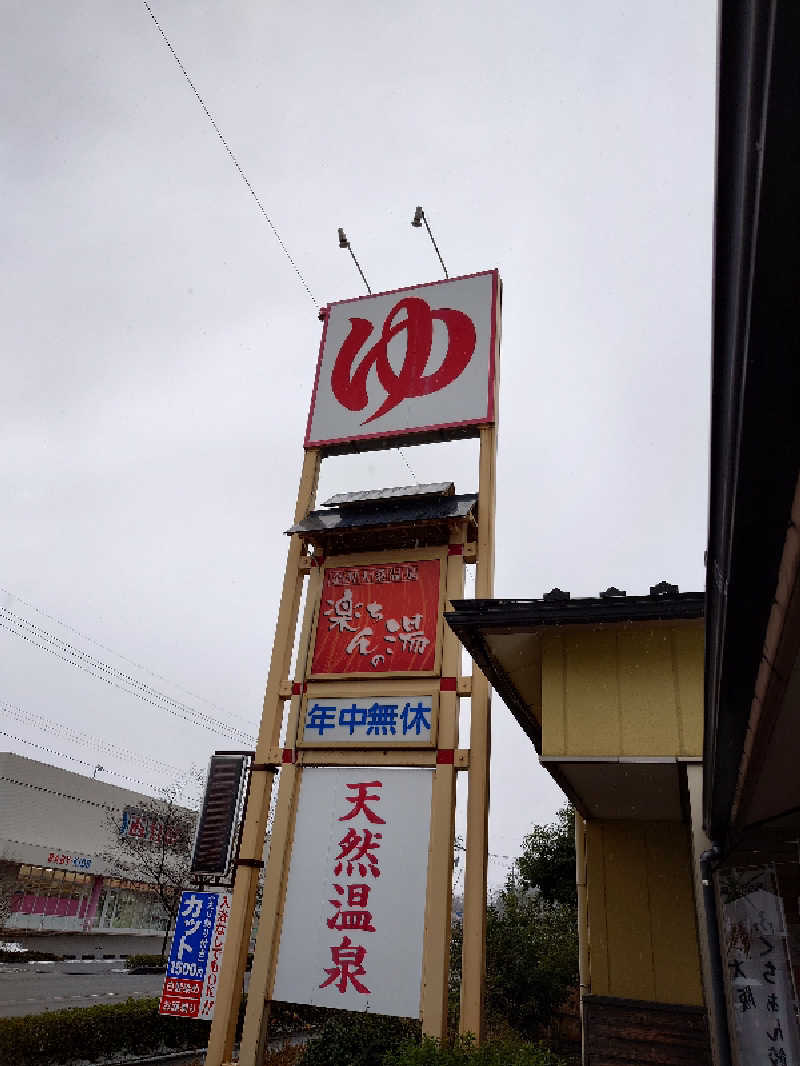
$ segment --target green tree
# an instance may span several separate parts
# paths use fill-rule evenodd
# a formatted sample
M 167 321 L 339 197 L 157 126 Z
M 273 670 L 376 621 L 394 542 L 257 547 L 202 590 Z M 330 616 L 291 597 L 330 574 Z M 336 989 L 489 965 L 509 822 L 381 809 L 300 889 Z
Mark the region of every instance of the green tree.
M 557 812 L 555 822 L 548 825 L 535 825 L 523 840 L 522 851 L 509 874 L 503 889 L 492 901 L 487 911 L 487 970 L 486 1001 L 489 1014 L 527 1036 L 534 1037 L 578 981 L 578 950 L 575 876 L 574 815 L 568 807 Z M 451 1017 L 458 1011 L 463 931 L 459 922 L 453 924 L 451 942 L 450 1005 Z
M 535 1037 L 578 980 L 577 916 L 575 907 L 556 901 L 547 901 L 516 886 L 507 886 L 489 908 L 487 918 L 487 1005 L 491 1014 L 506 1021 L 514 1029 L 528 1037 Z
M 548 903 L 556 902 L 566 905 L 576 905 L 574 819 L 574 810 L 568 806 L 556 811 L 556 821 L 549 825 L 535 825 L 523 840 L 522 853 L 516 862 L 511 876 L 519 879 L 526 888 L 537 889 L 542 900 Z

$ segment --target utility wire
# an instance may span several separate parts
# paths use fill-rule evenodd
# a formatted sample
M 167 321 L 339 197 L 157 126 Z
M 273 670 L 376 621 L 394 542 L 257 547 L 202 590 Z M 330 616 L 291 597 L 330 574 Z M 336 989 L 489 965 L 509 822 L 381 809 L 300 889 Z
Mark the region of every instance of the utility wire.
M 512 856 L 489 852 L 487 852 L 488 857 L 493 860 L 505 863 L 515 863 L 520 856 Z M 467 849 L 464 845 L 457 843 L 453 845 L 455 850 L 466 854 Z
M 44 610 L 0 584 L 0 592 L 21 603 L 41 616 L 71 632 L 104 651 L 113 655 L 118 659 L 155 678 L 170 685 L 196 700 L 206 704 L 227 717 L 235 717 L 252 725 L 244 716 L 228 710 L 190 690 L 139 662 L 126 656 L 110 646 L 104 644 L 85 632 L 75 627 L 61 618 Z M 11 606 L 7 605 L 8 610 L 12 610 Z
M 169 50 L 223 146 L 274 235 L 279 245 L 311 299 L 316 305 L 317 301 L 305 278 L 294 259 L 235 155 L 173 46 L 163 29 L 147 0 L 142 1 L 164 42 Z M 340 246 L 347 248 L 367 289 L 368 293 L 373 294 L 362 269 L 351 248 L 348 240 L 343 243 L 340 235 Z M 424 219 L 430 237 L 447 278 L 449 276 L 426 219 Z M 417 478 L 401 449 L 397 449 L 414 482 Z
M 182 776 L 184 771 L 180 768 L 153 757 L 134 752 L 92 735 L 67 726 L 4 701 L 0 701 L 0 713 L 22 724 L 36 729 L 44 733 L 59 736 L 70 743 L 86 747 L 98 753 L 115 758 L 128 763 L 138 763 L 155 772 L 178 776 Z
M 0 626 L 9 620 L 20 632 L 16 634 L 24 637 L 24 630 L 51 646 L 43 650 L 51 650 L 60 657 L 64 655 L 90 667 L 89 672 L 96 671 L 100 675 L 108 675 L 137 690 L 134 694 L 143 698 L 147 696 L 167 704 L 177 710 L 186 712 L 210 725 L 222 727 L 224 730 L 248 736 L 245 732 L 187 704 L 120 670 L 101 659 L 77 648 L 73 645 L 21 615 L 17 615 L 8 608 L 0 608 Z
M 221 726 L 234 732 L 243 732 L 189 705 L 110 665 L 103 660 L 79 649 L 51 632 L 6 608 L 0 608 L 0 627 L 26 639 L 31 636 L 38 647 L 62 658 L 66 656 L 68 661 L 105 680 L 111 677 L 136 690 L 133 694 L 143 698 L 147 696 L 169 705 L 175 709 L 184 711 L 212 725 Z
M 106 767 L 100 767 L 96 764 L 61 751 L 15 735 L 0 729 L 0 736 L 6 737 L 19 743 L 25 744 L 41 752 L 51 755 L 55 755 L 79 764 L 93 770 L 99 769 L 103 772 L 113 775 L 127 781 L 148 789 L 157 790 L 157 786 L 153 784 Z
M 24 624 L 15 619 L 11 625 L 5 624 L 9 619 L 0 612 L 0 628 L 5 629 L 29 643 L 96 678 L 159 709 L 216 733 L 233 739 L 246 740 L 252 739 L 248 735 L 166 696 L 158 691 L 131 679 L 134 689 L 127 686 L 128 677 L 94 657 L 78 651 L 67 644 L 60 647 L 57 638 L 45 631 L 35 632 L 40 628 L 28 625 L 26 633 Z
M 4 775 L 0 775 L 0 781 L 4 781 L 11 784 L 38 792 L 54 795 L 62 799 L 66 799 L 116 813 L 121 809 L 112 806 L 108 804 L 65 793 L 29 782 L 10 777 Z
M 253 736 L 195 709 L 120 671 L 92 655 L 80 651 L 58 637 L 6 608 L 0 608 L 0 627 L 82 671 L 142 700 L 152 706 L 217 734 L 252 746 L 255 742 Z
M 144 5 L 148 12 L 164 42 L 168 48 L 230 158 L 273 233 L 284 254 L 290 263 L 312 301 L 316 304 L 317 302 L 309 286 L 261 201 L 203 99 L 193 82 L 184 65 L 161 26 L 156 16 L 147 0 L 143 0 Z
M 4 775 L 0 775 L 1 781 L 34 791 L 53 795 L 63 799 L 85 804 L 117 814 L 121 812 L 123 808 L 113 806 L 105 803 L 66 793 L 40 785 L 35 784 Z M 193 808 L 188 808 L 192 813 L 196 813 Z M 156 796 L 152 798 L 158 799 L 160 797 Z

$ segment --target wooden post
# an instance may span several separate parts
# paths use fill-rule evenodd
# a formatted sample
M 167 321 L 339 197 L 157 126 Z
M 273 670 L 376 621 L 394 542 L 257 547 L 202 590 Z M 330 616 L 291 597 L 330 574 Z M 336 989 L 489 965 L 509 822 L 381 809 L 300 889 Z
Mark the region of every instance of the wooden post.
M 235 1029 L 241 1000 L 254 903 L 258 883 L 259 867 L 246 865 L 237 867 L 226 939 L 219 976 L 215 1010 L 210 1032 L 206 1066 L 220 1066 L 232 1058 Z M 299 536 L 293 535 L 290 541 L 254 763 L 262 765 L 268 761 L 267 753 L 279 743 L 283 714 L 281 683 L 288 677 L 305 572 L 300 569 L 302 546 Z M 275 770 L 252 771 L 250 792 L 240 848 L 240 859 L 261 863 Z M 295 522 L 300 522 L 314 505 L 321 454 L 316 448 L 305 451 L 294 517 Z
M 423 956 L 421 1009 L 423 1033 L 444 1040 L 447 1035 L 447 1004 L 452 894 L 456 769 L 454 761 L 436 764 L 433 780 Z M 438 745 L 440 751 L 453 751 L 458 747 L 459 703 L 457 692 L 454 688 L 440 691 Z M 450 543 L 461 550 L 458 554 L 448 554 L 446 568 L 446 602 L 462 598 L 464 585 L 463 548 L 465 533 L 463 525 L 451 534 Z M 460 674 L 461 644 L 451 629 L 446 628 L 443 634 L 441 676 L 456 679 Z
M 485 977 L 489 791 L 489 774 L 491 739 L 491 717 L 490 692 L 487 679 L 477 666 L 473 666 L 471 712 L 464 903 L 460 1032 L 473 1034 L 480 1044 L 484 1034 L 483 1001 Z M 475 599 L 491 598 L 493 592 L 496 444 L 496 428 L 491 427 L 480 430 L 480 457 L 477 565 Z
M 276 810 L 265 877 L 261 912 L 248 994 L 248 1000 L 239 1055 L 240 1066 L 255 1066 L 263 1061 L 268 1028 L 269 1013 L 268 1009 L 276 969 L 285 894 L 289 870 L 297 801 L 302 770 L 293 762 L 282 765 Z M 302 687 L 306 670 L 305 654 L 308 650 L 314 614 L 322 585 L 322 568 L 313 569 L 309 583 L 299 646 L 300 652 L 296 669 L 296 680 L 300 691 L 293 696 L 287 729 L 286 746 L 294 755 L 302 700 Z

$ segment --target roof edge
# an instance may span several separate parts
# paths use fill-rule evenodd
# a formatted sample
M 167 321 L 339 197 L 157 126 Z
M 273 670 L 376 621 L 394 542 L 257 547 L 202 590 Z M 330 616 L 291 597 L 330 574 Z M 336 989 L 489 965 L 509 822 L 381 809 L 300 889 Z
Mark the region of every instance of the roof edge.
M 480 628 L 537 628 L 554 625 L 577 624 L 595 624 L 603 622 L 673 620 L 703 618 L 705 611 L 705 594 L 701 592 L 685 592 L 666 597 L 653 596 L 623 597 L 612 599 L 592 598 L 554 601 L 505 599 L 460 600 L 451 602 L 453 610 L 444 613 L 448 624 L 461 637 L 461 630 Z

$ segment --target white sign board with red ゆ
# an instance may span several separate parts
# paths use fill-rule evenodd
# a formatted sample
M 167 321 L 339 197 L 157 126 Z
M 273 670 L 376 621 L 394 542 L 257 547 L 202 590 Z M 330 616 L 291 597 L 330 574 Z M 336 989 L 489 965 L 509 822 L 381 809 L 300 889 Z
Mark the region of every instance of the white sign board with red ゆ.
M 278 1000 L 417 1018 L 420 1013 L 422 958 L 433 771 L 424 769 L 336 768 L 305 769 L 302 776 L 273 997 Z
M 486 272 L 331 304 L 327 309 L 304 447 L 336 451 L 353 450 L 354 441 L 360 450 L 406 441 L 476 435 L 480 426 L 494 423 L 495 349 L 499 284 L 497 271 Z
M 227 890 L 217 891 L 195 891 L 182 893 L 158 1012 L 164 1015 L 204 1019 L 210 1019 L 214 1012 L 217 984 L 230 911 L 231 895 Z

